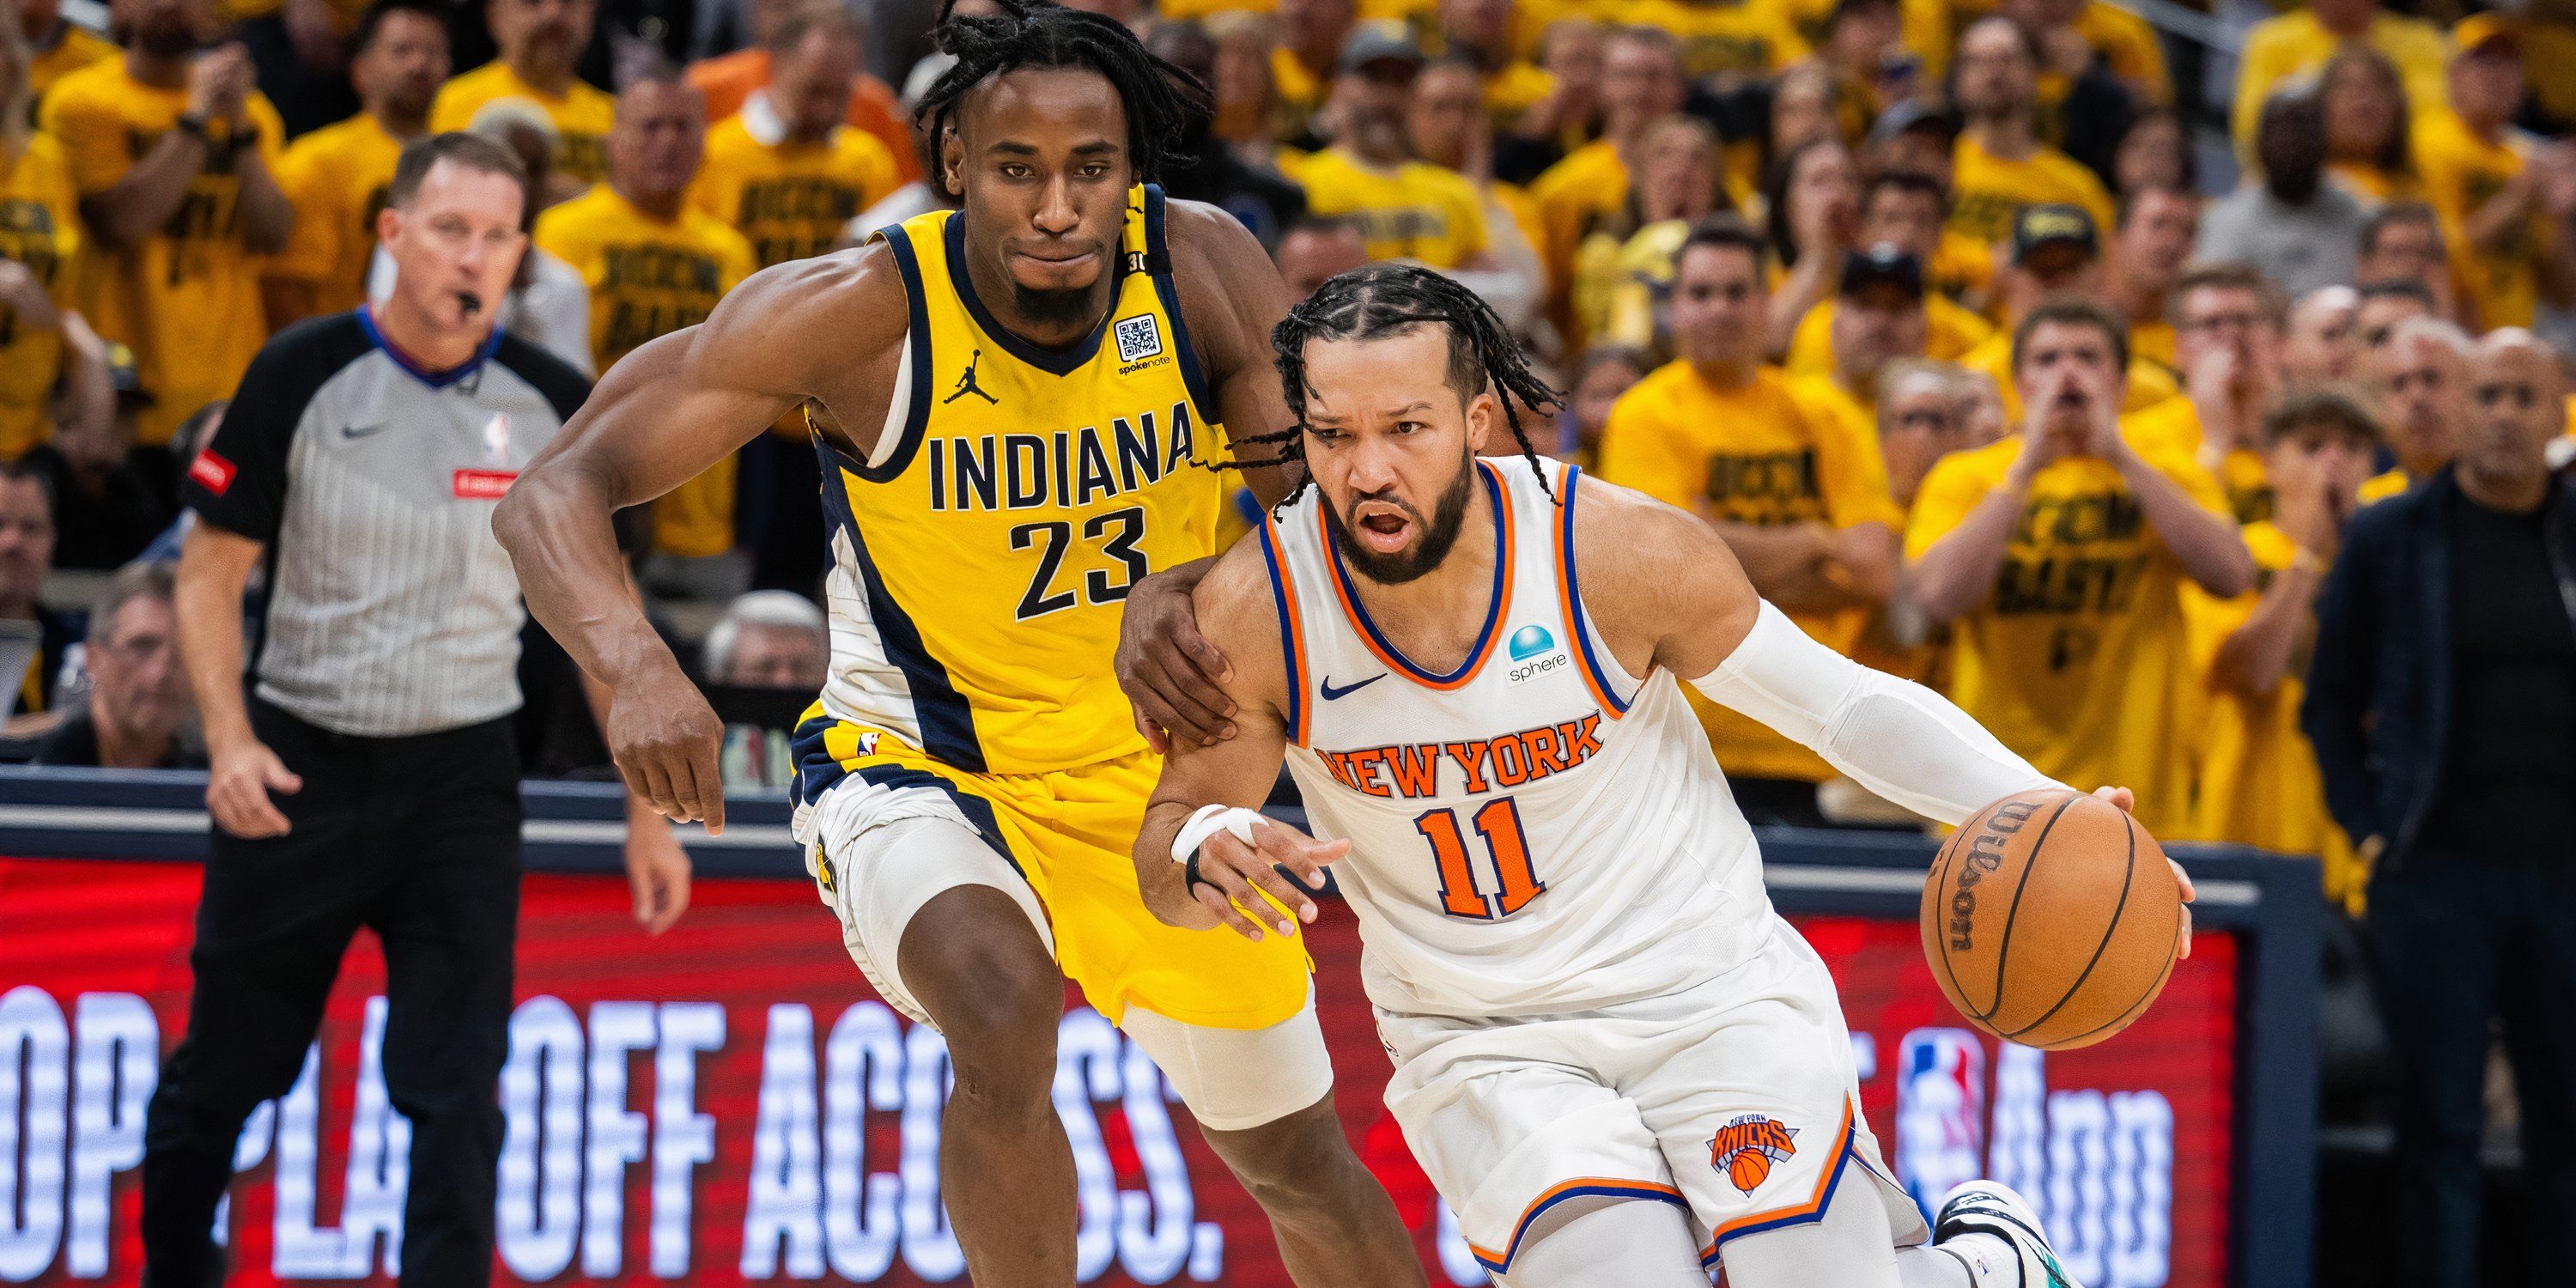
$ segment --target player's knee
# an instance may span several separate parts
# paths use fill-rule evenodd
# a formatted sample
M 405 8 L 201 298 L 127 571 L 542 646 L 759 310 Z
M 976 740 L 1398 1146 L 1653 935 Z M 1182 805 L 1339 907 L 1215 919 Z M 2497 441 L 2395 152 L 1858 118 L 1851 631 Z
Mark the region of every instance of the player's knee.
M 1038 955 L 1002 954 L 981 958 L 970 953 L 946 955 L 936 964 L 937 984 L 925 988 L 909 964 L 904 973 L 947 1042 L 959 1094 L 979 1098 L 1048 1098 L 1053 1083 L 1057 1029 L 1063 1015 L 1064 982 L 1050 960 Z
M 1347 1207 L 1354 1195 L 1368 1193 L 1375 1185 L 1354 1185 L 1366 1175 L 1343 1134 L 1329 1100 L 1248 1130 L 1208 1133 L 1208 1137 L 1248 1191 L 1274 1220 L 1329 1217 Z

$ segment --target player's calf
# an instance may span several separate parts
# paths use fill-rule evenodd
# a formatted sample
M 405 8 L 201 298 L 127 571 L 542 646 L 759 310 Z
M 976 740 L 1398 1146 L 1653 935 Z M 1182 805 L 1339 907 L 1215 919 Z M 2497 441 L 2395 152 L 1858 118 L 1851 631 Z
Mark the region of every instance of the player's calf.
M 1329 1096 L 1272 1122 L 1237 1131 L 1206 1130 L 1206 1139 L 1262 1207 L 1278 1238 L 1282 1258 L 1296 1283 L 1310 1286 L 1364 1284 L 1401 1288 L 1425 1283 L 1420 1262 L 1389 1196 L 1350 1148 Z

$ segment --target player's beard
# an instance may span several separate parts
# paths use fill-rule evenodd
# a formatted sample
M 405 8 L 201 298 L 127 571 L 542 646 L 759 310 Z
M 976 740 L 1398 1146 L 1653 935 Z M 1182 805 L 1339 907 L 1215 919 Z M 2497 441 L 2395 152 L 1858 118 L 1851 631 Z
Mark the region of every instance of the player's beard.
M 1021 318 L 1033 325 L 1049 328 L 1070 328 L 1095 319 L 1094 288 L 1037 289 L 1020 284 L 1014 279 L 1012 284 L 1014 305 Z
M 1325 508 L 1331 538 L 1344 560 L 1373 582 L 1383 585 L 1403 585 L 1430 573 L 1444 561 L 1461 532 L 1476 470 L 1472 456 L 1465 459 L 1453 482 L 1441 496 L 1427 524 L 1420 513 L 1400 500 L 1386 499 L 1404 510 L 1424 534 L 1410 550 L 1382 556 L 1357 542 L 1337 509 L 1327 500 Z M 1497 552 L 1497 558 L 1508 558 L 1508 552 Z M 1355 504 L 1374 498 L 1358 497 Z

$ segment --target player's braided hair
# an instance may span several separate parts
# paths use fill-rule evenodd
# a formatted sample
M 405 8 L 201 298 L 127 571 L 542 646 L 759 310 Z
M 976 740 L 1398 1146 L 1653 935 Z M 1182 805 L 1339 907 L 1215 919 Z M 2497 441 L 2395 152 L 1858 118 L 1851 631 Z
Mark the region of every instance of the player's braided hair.
M 1302 459 L 1310 388 L 1305 368 L 1305 347 L 1314 340 L 1384 338 L 1421 324 L 1447 327 L 1449 355 L 1447 383 L 1467 399 L 1491 389 L 1524 456 L 1537 469 L 1537 454 L 1515 403 L 1530 417 L 1550 415 L 1561 406 L 1561 396 L 1531 369 L 1527 352 L 1485 301 L 1449 277 L 1415 265 L 1382 261 L 1329 279 L 1274 327 L 1271 341 L 1293 425 L 1276 433 L 1246 436 L 1243 443 L 1268 445 L 1273 452 L 1269 459 L 1243 462 L 1255 468 Z
M 1122 24 L 1103 16 L 1042 0 L 995 0 L 1002 12 L 994 16 L 961 16 L 950 13 L 956 0 L 945 0 L 935 35 L 939 50 L 954 55 L 958 61 L 929 87 L 914 110 L 915 123 L 932 158 L 932 182 L 945 186 L 936 160 L 964 95 L 988 78 L 1022 68 L 1073 68 L 1093 71 L 1109 81 L 1120 96 L 1127 123 L 1130 157 L 1141 180 L 1156 181 L 1165 158 L 1178 146 L 1192 120 L 1209 112 L 1210 92 L 1196 76 L 1152 54 Z

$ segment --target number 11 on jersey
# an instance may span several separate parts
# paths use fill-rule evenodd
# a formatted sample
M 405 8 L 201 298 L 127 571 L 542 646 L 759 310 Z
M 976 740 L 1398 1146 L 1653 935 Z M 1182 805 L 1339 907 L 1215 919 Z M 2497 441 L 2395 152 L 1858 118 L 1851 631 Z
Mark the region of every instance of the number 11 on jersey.
M 1476 810 L 1470 822 L 1489 854 L 1499 889 L 1488 895 L 1480 887 L 1455 809 L 1443 807 L 1427 811 L 1415 819 L 1416 827 L 1433 848 L 1443 911 L 1454 918 L 1498 921 L 1514 914 L 1547 888 L 1537 878 L 1515 800 L 1507 796 L 1491 800 Z

